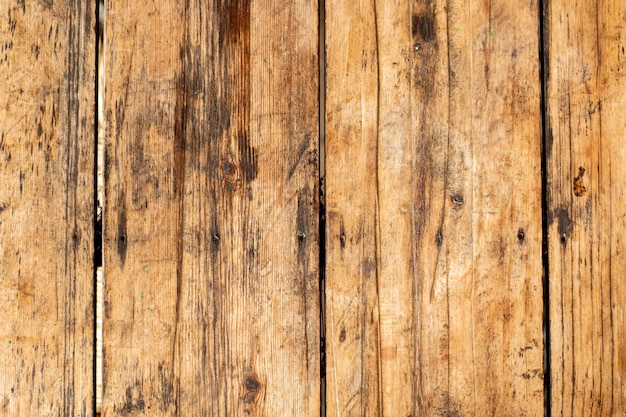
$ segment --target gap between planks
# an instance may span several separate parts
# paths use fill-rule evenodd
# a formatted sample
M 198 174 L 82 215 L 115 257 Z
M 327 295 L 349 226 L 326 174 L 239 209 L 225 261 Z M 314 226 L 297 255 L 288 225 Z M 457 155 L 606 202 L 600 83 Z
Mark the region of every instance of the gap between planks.
M 104 0 L 98 0 L 97 6 L 96 47 L 97 70 L 96 93 L 97 116 L 96 191 L 96 212 L 95 227 L 101 229 L 94 232 L 95 239 L 102 238 L 102 228 L 103 222 L 101 217 L 104 212 L 105 197 L 104 193 L 105 131 L 104 99 L 105 79 L 104 62 L 105 10 Z M 95 368 L 95 409 L 97 416 L 101 411 L 103 392 L 103 322 L 104 278 L 102 265 L 96 265 L 96 281 L 95 285 L 96 297 L 96 302 L 95 355 L 96 359 Z M 95 257 L 103 260 L 103 246 L 95 241 Z

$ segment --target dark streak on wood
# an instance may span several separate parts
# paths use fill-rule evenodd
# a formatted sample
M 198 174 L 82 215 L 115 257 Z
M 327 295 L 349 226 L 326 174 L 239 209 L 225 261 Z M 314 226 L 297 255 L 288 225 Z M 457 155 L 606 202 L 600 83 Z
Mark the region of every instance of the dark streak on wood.
M 313 215 L 310 204 L 310 200 L 306 189 L 298 197 L 297 213 L 296 220 L 296 236 L 299 242 L 298 254 L 299 258 L 302 257 L 302 262 L 306 262 L 307 258 L 307 252 L 308 242 L 307 235 L 309 228 L 312 223 L 312 217 Z
M 163 363 L 159 363 L 158 367 L 158 371 L 159 381 L 162 388 L 160 395 L 161 404 L 160 406 L 160 410 L 165 413 L 169 409 L 171 404 L 175 404 L 175 397 L 173 381 L 172 381 L 170 373 L 166 371 Z
M 174 194 L 179 198 L 183 196 L 184 182 L 184 164 L 185 142 L 187 115 L 186 102 L 187 86 L 185 80 L 185 65 L 183 64 L 181 71 L 176 82 L 175 120 L 174 131 L 174 177 L 173 181 L 174 187 Z M 184 50 L 184 46 L 181 45 L 181 58 L 185 57 Z
M 185 185 L 187 138 L 189 94 L 194 94 L 196 90 L 194 83 L 194 71 L 190 71 L 194 64 L 188 61 L 189 57 L 187 47 L 189 26 L 187 19 L 189 6 L 187 2 L 183 10 L 183 21 L 184 27 L 183 36 L 179 46 L 180 69 L 176 81 L 176 86 L 173 153 L 174 157 L 174 166 L 173 193 L 178 205 L 177 209 L 176 244 L 176 293 L 174 310 L 174 329 L 172 337 L 171 358 L 171 372 L 170 381 L 176 394 L 173 400 L 174 409 L 177 415 L 180 408 L 180 383 L 175 374 L 180 356 L 179 330 L 181 323 L 181 303 L 183 280 L 183 267 L 185 224 Z M 187 75 L 188 70 L 192 75 Z
M 578 175 L 574 178 L 573 185 L 573 191 L 575 196 L 579 197 L 584 196 L 587 190 L 585 186 L 583 184 L 583 179 L 585 171 L 584 167 L 579 167 Z
M 126 392 L 126 398 L 122 408 L 118 410 L 121 415 L 125 417 L 131 416 L 139 412 L 143 412 L 145 408 L 145 400 L 144 402 L 142 391 L 140 386 L 133 387 L 127 387 Z M 135 392 L 138 394 L 135 397 Z
M 341 224 L 340 229 L 340 245 L 341 249 L 345 249 L 346 247 L 346 237 L 344 228 L 343 224 Z
M 227 74 L 225 93 L 225 102 L 229 109 L 229 121 L 235 121 L 236 125 L 230 126 L 229 133 L 233 154 L 236 150 L 236 159 L 231 159 L 239 168 L 246 183 L 253 181 L 257 175 L 258 165 L 256 159 L 256 152 L 250 143 L 250 109 L 251 105 L 250 82 L 250 0 L 232 1 L 218 7 L 218 15 L 221 19 L 219 23 L 220 38 L 224 40 L 225 55 L 221 57 L 223 67 L 228 69 Z M 234 157 L 231 154 L 229 159 Z
M 427 42 L 435 40 L 436 32 L 435 26 L 435 22 L 434 18 L 428 15 L 424 14 L 425 15 L 414 15 L 412 18 L 412 32 L 413 36 L 424 42 Z
M 437 246 L 437 247 L 441 247 L 443 242 L 443 236 L 442 231 L 443 230 L 439 229 L 436 234 L 435 237 L 435 242 Z
M 118 216 L 117 223 L 118 227 L 117 234 L 117 249 L 120 259 L 122 267 L 125 263 L 128 244 L 127 229 L 127 224 L 126 201 L 124 192 L 122 191 L 118 200 L 117 205 L 117 210 Z
M 287 174 L 287 179 L 290 180 L 294 175 L 297 169 L 301 164 L 305 162 L 305 155 L 309 145 L 309 141 L 301 141 L 298 150 L 297 155 L 294 156 L 292 160 L 289 161 L 289 166 Z
M 573 229 L 573 223 L 570 217 L 568 208 L 560 207 L 548 212 L 548 225 L 551 225 L 555 219 L 558 223 L 557 233 L 564 243 L 568 239 Z

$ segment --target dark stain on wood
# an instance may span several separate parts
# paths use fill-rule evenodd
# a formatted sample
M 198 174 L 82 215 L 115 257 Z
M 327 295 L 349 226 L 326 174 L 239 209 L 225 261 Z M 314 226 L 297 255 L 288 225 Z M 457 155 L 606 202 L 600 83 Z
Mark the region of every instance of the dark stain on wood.
M 297 154 L 294 158 L 289 161 L 289 167 L 287 173 L 287 179 L 289 180 L 292 178 L 300 164 L 305 161 L 306 157 L 306 153 L 310 142 L 308 138 L 301 141 L 299 145 Z
M 78 249 L 80 241 L 80 230 L 75 226 L 72 232 L 71 238 L 72 238 L 73 246 L 73 250 L 75 253 Z
M 239 134 L 239 138 L 238 142 L 239 148 L 239 153 L 241 160 L 245 180 L 249 183 L 255 179 L 257 175 L 258 166 L 255 153 L 255 148 L 251 146 L 250 147 L 249 136 L 246 128 L 244 131 Z
M 143 412 L 145 408 L 145 402 L 142 394 L 142 390 L 135 387 L 128 387 L 126 390 L 126 396 L 125 401 L 121 409 L 118 410 L 122 416 L 130 416 L 138 412 Z M 136 399 L 134 394 L 135 390 L 137 392 Z
M 231 194 L 236 190 L 239 183 L 239 178 L 236 166 L 232 160 L 226 160 L 221 162 L 221 174 L 223 186 L 226 191 Z
M 117 247 L 118 255 L 120 259 L 121 266 L 123 267 L 125 263 L 128 242 L 127 241 L 127 217 L 125 196 L 123 192 L 121 192 L 119 197 L 117 211 L 118 216 L 117 221 L 118 230 L 117 233 Z
M 307 261 L 307 255 L 306 251 L 308 239 L 305 238 L 309 227 L 311 214 L 306 194 L 306 190 L 303 190 L 298 196 L 296 219 L 296 235 L 299 243 L 298 248 L 298 258 L 302 260 L 306 265 Z
M 245 378 L 245 383 L 246 389 L 250 392 L 255 392 L 259 391 L 260 387 L 260 382 L 253 376 L 249 376 Z
M 120 142 L 120 138 L 122 137 L 122 133 L 124 125 L 125 116 L 126 108 L 126 97 L 123 99 L 117 99 L 115 102 L 115 148 L 119 150 Z M 126 96 L 128 95 L 128 91 L 129 87 L 127 81 L 126 88 Z M 110 119 L 110 113 L 107 117 L 107 119 Z
M 503 235 L 499 235 L 495 237 L 490 247 L 490 251 L 493 256 L 493 258 L 497 260 L 498 264 L 503 265 L 506 260 L 506 254 L 508 248 Z
M 441 247 L 443 242 L 443 236 L 442 231 L 443 230 L 439 229 L 436 234 L 435 237 L 435 242 L 437 246 L 437 247 Z
M 376 271 L 377 267 L 376 260 L 372 258 L 366 257 L 361 263 L 361 268 L 363 275 L 366 279 L 369 279 L 375 276 Z
M 208 130 L 208 139 L 212 141 L 217 141 L 221 140 L 224 133 L 230 129 L 231 119 L 231 115 L 228 102 L 228 95 L 231 92 L 218 92 L 222 89 L 217 88 L 214 80 L 209 80 L 204 90 L 207 98 L 204 102 L 207 114 L 205 119 L 211 121 L 206 123 L 206 126 L 198 126 L 198 130 Z M 196 72 L 200 73 L 200 68 Z
M 69 382 L 64 388 L 63 396 L 63 407 L 65 415 L 74 415 L 76 406 L 75 401 L 75 386 L 73 382 Z M 34 381 L 35 375 L 34 364 L 33 369 L 31 376 L 31 381 L 35 382 Z
M 461 410 L 460 403 L 452 399 L 449 394 L 446 393 L 440 403 L 437 407 L 437 415 L 441 417 L 461 417 L 463 414 Z
M 552 224 L 556 219 L 558 223 L 557 231 L 560 241 L 565 244 L 570 236 L 573 229 L 573 223 L 569 215 L 569 209 L 560 207 L 548 213 L 548 224 Z
M 171 373 L 164 368 L 163 363 L 159 363 L 158 368 L 159 381 L 161 385 L 161 390 L 160 397 L 161 403 L 160 408 L 162 412 L 167 412 L 171 404 L 174 404 L 174 389 L 171 378 Z
M 211 223 L 210 233 L 210 237 L 211 241 L 209 246 L 211 259 L 214 265 L 218 262 L 219 247 L 220 249 L 221 236 L 216 215 L 214 213 Z
M 412 15 L 412 33 L 416 40 L 420 40 L 426 42 L 435 40 L 436 33 L 434 20 L 432 16 L 427 14 L 420 15 Z
M 343 222 L 340 227 L 340 245 L 341 249 L 345 249 L 346 245 L 346 237 Z
M 174 340 L 178 339 L 178 324 L 180 320 L 180 315 L 183 279 L 183 262 L 185 215 L 185 172 L 188 118 L 188 102 L 197 90 L 198 74 L 198 66 L 193 63 L 187 53 L 190 53 L 185 43 L 187 36 L 187 32 L 179 47 L 179 56 L 181 60 L 181 67 L 176 81 L 175 100 L 174 141 L 173 145 L 174 165 L 173 193 L 178 202 L 177 219 L 176 271 L 176 287 Z M 172 353 L 172 364 L 174 361 L 175 349 Z M 189 30 L 189 25 L 185 22 L 186 30 Z M 186 16 L 188 5 L 184 12 Z
M 258 173 L 258 164 L 256 158 L 256 149 L 251 145 L 249 132 L 250 122 L 250 23 L 250 0 L 230 1 L 218 6 L 219 26 L 219 36 L 224 46 L 224 53 L 219 55 L 226 74 L 226 88 L 222 88 L 224 104 L 229 113 L 224 119 L 229 121 L 229 135 L 233 143 L 232 151 L 237 153 L 234 163 L 239 169 L 238 178 L 243 178 L 247 184 L 254 180 Z M 226 183 L 227 188 L 235 192 L 237 183 L 231 181 L 230 185 Z
M 19 177 L 19 185 L 20 195 L 24 194 L 23 193 L 23 188 L 25 178 L 26 180 L 26 175 L 20 168 Z
M 232 0 L 223 2 L 226 5 L 220 6 L 225 8 L 220 15 L 224 18 L 220 20 L 221 24 L 220 31 L 223 35 L 229 34 L 224 40 L 236 43 L 245 43 L 249 42 L 250 24 L 250 0 Z
M 244 383 L 245 391 L 243 395 L 243 402 L 246 404 L 254 403 L 261 390 L 262 386 L 256 375 L 252 374 L 247 374 L 244 379 Z
M 180 198 L 183 192 L 184 158 L 185 145 L 186 123 L 186 95 L 185 74 L 184 67 L 176 82 L 176 93 L 175 112 L 174 131 L 174 176 L 173 180 L 174 194 Z
M 579 175 L 574 178 L 573 185 L 573 190 L 574 194 L 578 197 L 584 196 L 585 195 L 587 190 L 585 186 L 583 184 L 583 177 L 585 173 L 585 169 L 583 167 L 579 167 L 578 174 Z

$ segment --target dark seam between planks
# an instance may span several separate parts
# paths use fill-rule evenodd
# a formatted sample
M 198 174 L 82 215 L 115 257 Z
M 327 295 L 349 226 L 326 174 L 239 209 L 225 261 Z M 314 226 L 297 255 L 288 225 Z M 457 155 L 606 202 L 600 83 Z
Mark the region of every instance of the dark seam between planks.
M 381 94 L 381 86 L 380 55 L 381 51 L 380 44 L 380 34 L 378 24 L 378 2 L 374 0 L 373 4 L 374 30 L 376 49 L 376 70 L 377 74 L 376 103 L 376 150 L 375 155 L 376 159 L 375 168 L 376 189 L 375 222 L 375 229 L 374 233 L 375 241 L 376 269 L 375 268 L 376 291 L 376 301 L 377 327 L 376 331 L 377 345 L 377 350 L 376 354 L 377 362 L 377 381 L 378 385 L 377 390 L 378 397 L 377 408 L 379 417 L 384 417 L 383 396 L 382 354 L 380 319 L 380 262 L 381 258 L 380 241 L 381 237 L 380 226 L 380 168 L 379 164 L 380 150 L 380 116 L 381 104 L 380 100 Z
M 99 55 L 104 44 L 104 26 L 100 20 L 100 13 L 104 11 L 104 1 L 100 7 L 100 1 L 95 1 L 95 16 L 94 32 L 95 39 L 94 46 L 95 52 L 94 61 L 94 100 L 93 117 L 94 128 L 93 137 L 94 150 L 93 161 L 93 188 L 92 203 L 93 211 L 92 215 L 93 227 L 93 262 L 92 271 L 93 305 L 92 336 L 93 342 L 92 351 L 93 359 L 92 388 L 93 392 L 92 401 L 92 415 L 96 416 L 98 410 L 97 397 L 98 375 L 96 371 L 97 367 L 96 363 L 98 350 L 97 335 L 97 319 L 98 315 L 97 300 L 98 287 L 97 282 L 97 268 L 102 266 L 103 260 L 103 219 L 104 213 L 98 213 L 98 172 L 100 167 L 98 166 L 99 155 L 98 151 L 99 121 L 100 96 L 102 87 L 99 82 L 100 71 L 99 62 Z
M 320 354 L 320 417 L 326 417 L 327 413 L 326 402 L 326 339 L 325 333 L 326 321 L 325 301 L 326 253 L 326 215 L 325 192 L 326 130 L 326 97 L 325 93 L 326 85 L 326 42 L 325 25 L 326 7 L 325 0 L 319 0 L 318 7 L 318 124 L 318 147 L 319 153 L 318 164 L 318 231 L 319 257 L 318 261 L 319 275 L 319 310 Z
M 538 6 L 539 30 L 539 43 L 538 47 L 540 72 L 540 94 L 541 148 L 541 199 L 542 221 L 542 250 L 543 280 L 542 284 L 543 292 L 543 320 L 542 324 L 544 339 L 544 358 L 543 362 L 544 368 L 544 417 L 551 417 L 551 396 L 552 392 L 551 381 L 551 358 L 550 297 L 549 251 L 548 220 L 549 201 L 548 190 L 548 154 L 551 150 L 552 140 L 547 111 L 547 86 L 549 79 L 549 47 L 546 43 L 549 39 L 549 25 L 547 21 L 549 14 L 549 1 L 539 0 Z

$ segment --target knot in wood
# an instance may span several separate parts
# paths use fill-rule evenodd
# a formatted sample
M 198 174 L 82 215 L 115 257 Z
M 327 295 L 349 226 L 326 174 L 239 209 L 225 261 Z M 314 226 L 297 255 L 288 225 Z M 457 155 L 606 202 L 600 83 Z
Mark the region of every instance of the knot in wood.
M 255 392 L 259 391 L 260 387 L 260 383 L 255 377 L 251 376 L 245 378 L 245 385 L 246 389 L 250 392 Z

